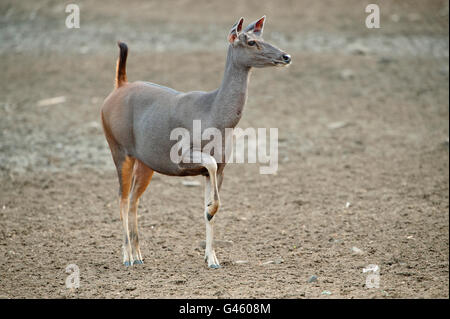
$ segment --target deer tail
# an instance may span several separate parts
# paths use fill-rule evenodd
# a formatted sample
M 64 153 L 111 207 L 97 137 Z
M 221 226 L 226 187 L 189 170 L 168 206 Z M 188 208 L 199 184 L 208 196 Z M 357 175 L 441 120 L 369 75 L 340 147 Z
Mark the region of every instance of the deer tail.
M 118 60 L 117 59 L 116 71 L 115 88 L 120 88 L 123 84 L 127 82 L 126 67 L 126 63 L 128 52 L 128 48 L 126 44 L 122 42 L 118 41 L 118 45 L 120 49 L 120 54 Z

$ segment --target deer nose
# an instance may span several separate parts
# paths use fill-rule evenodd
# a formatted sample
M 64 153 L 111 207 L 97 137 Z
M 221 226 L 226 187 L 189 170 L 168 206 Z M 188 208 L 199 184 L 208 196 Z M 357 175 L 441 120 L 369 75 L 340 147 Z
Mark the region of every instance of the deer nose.
M 291 56 L 288 54 L 283 54 L 282 57 L 283 61 L 287 63 L 290 63 L 291 61 Z

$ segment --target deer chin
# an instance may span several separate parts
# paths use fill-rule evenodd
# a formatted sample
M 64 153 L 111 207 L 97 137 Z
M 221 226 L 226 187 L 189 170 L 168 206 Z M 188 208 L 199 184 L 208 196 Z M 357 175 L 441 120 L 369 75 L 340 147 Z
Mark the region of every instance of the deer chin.
M 275 66 L 280 67 L 285 67 L 291 64 L 291 61 L 287 62 L 280 60 L 272 60 L 272 64 Z

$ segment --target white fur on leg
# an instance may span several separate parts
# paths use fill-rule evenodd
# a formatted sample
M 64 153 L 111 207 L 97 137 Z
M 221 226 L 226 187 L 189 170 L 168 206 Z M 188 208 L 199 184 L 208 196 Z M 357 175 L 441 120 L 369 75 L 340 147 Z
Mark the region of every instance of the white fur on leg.
M 133 260 L 130 240 L 128 224 L 128 218 L 129 204 L 128 200 L 122 200 L 120 206 L 122 212 L 123 232 L 124 237 L 123 244 L 123 261 L 124 265 L 129 266 L 133 264 Z
M 140 250 L 138 232 L 138 221 L 137 210 L 139 201 L 132 197 L 131 202 L 132 202 L 131 209 L 129 215 L 129 235 L 131 247 L 131 253 L 132 259 L 133 264 L 142 264 L 143 262 Z
M 218 210 L 220 205 L 220 201 L 218 189 L 219 189 L 218 184 L 217 171 L 218 167 L 215 158 L 208 154 L 203 153 L 199 151 L 193 151 L 185 156 L 184 161 L 187 163 L 197 163 L 207 169 L 209 176 L 205 176 L 205 212 L 204 212 L 206 227 L 206 237 L 205 258 L 210 268 L 219 268 L 220 266 L 213 248 L 213 236 L 214 238 L 213 219 L 215 214 Z
M 220 266 L 214 250 L 213 248 L 214 228 L 214 224 L 213 220 L 209 221 L 208 220 L 206 216 L 206 211 L 205 213 L 206 235 L 205 259 L 208 263 L 208 267 L 213 268 L 219 268 Z
M 210 268 L 219 268 L 220 266 L 218 259 L 217 261 L 216 253 L 213 248 L 212 243 L 214 239 L 214 223 L 211 221 L 206 220 L 206 240 L 205 255 L 205 259 L 208 264 L 209 269 Z
M 206 235 L 205 256 L 205 260 L 208 264 L 208 267 L 213 268 L 219 268 L 220 266 L 213 248 L 214 232 L 214 219 L 208 220 L 209 209 L 208 204 L 211 200 L 211 197 L 214 196 L 211 191 L 212 185 L 210 177 L 205 177 L 205 211 L 204 213 L 206 229 Z
M 182 159 L 189 163 L 198 163 L 207 169 L 209 176 L 209 180 L 210 186 L 208 189 L 209 194 L 205 194 L 205 201 L 207 197 L 209 199 L 205 204 L 209 213 L 212 217 L 216 213 L 220 205 L 220 201 L 218 189 L 217 174 L 217 163 L 214 157 L 208 154 L 203 153 L 199 151 L 192 151 L 192 153 L 186 155 L 186 158 Z

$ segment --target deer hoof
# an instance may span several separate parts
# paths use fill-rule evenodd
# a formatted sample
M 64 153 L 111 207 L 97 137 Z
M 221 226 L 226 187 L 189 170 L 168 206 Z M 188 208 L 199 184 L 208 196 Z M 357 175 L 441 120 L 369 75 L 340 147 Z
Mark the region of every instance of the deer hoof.
M 209 268 L 214 269 L 218 269 L 222 267 L 218 264 L 212 264 L 208 266 Z
M 126 261 L 123 263 L 126 267 L 131 266 L 131 263 L 128 261 Z
M 133 263 L 133 265 L 139 264 L 143 264 L 144 262 L 141 260 L 135 260 Z

